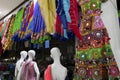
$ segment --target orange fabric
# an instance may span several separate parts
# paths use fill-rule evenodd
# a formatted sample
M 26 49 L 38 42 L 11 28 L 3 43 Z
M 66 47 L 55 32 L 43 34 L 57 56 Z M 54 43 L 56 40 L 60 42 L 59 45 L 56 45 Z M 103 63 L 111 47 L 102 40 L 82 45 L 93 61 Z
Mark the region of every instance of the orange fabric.
M 2 31 L 2 27 L 3 23 L 0 23 L 0 33 Z
M 44 73 L 44 80 L 52 80 L 51 69 L 51 65 L 48 65 L 48 66 Z

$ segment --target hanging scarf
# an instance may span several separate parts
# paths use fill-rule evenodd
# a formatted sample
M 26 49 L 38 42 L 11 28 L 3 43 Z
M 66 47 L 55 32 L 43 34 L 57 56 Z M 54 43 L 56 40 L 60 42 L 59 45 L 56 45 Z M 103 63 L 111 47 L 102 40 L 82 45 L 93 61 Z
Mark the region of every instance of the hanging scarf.
M 53 32 L 54 26 L 54 25 L 56 14 L 56 9 L 55 0 L 38 0 L 38 1 L 40 5 L 41 12 L 44 18 L 46 27 L 46 31 L 49 33 L 53 33 L 54 31 Z
M 5 21 L 3 26 L 2 26 L 4 29 L 3 28 L 4 32 L 2 30 L 2 34 L 3 33 L 1 42 L 3 46 L 5 44 L 6 40 L 7 33 L 10 21 L 12 20 L 8 19 L 9 20 Z
M 5 52 L 5 50 L 10 50 L 11 46 L 12 46 L 13 42 L 11 38 L 13 34 L 12 33 L 13 27 L 15 16 L 16 15 L 12 15 L 9 28 L 7 33 L 6 36 L 7 34 L 6 41 L 3 48 Z
M 26 9 L 24 15 L 23 23 L 21 27 L 21 31 L 22 35 L 21 33 L 21 39 L 22 41 L 26 41 L 31 39 L 31 34 L 29 29 L 28 29 L 31 22 L 32 17 L 33 15 L 33 13 L 34 9 L 33 11 L 34 5 L 33 1 L 29 2 L 26 6 Z
M 75 0 L 70 0 L 70 8 L 69 13 L 70 11 L 71 21 L 72 21 L 69 25 L 68 23 L 69 28 L 71 28 L 75 35 L 79 40 L 82 40 L 82 37 L 79 31 L 78 22 L 78 12 L 77 1 Z
M 31 37 L 32 39 L 32 43 L 36 43 L 37 41 L 37 44 L 39 40 L 39 42 L 44 41 L 42 40 L 45 33 L 44 34 L 45 30 L 45 23 L 43 18 L 41 14 L 40 7 L 38 3 L 39 2 L 36 2 L 33 15 L 33 19 L 30 26 L 32 33 Z
M 64 38 L 67 38 L 68 40 L 67 30 L 68 28 L 67 21 L 64 9 L 63 4 L 63 0 L 57 0 L 57 10 L 56 11 L 58 15 L 59 16 L 61 21 L 63 25 L 62 26 L 64 31 L 63 35 L 64 33 Z M 56 20 L 56 22 L 57 22 L 57 21 Z
M 69 11 L 70 7 L 70 0 L 63 0 L 63 6 L 65 13 L 65 15 L 68 23 L 69 21 L 71 24 L 71 19 Z
M 18 42 L 20 41 L 20 37 L 19 39 L 21 32 L 20 33 L 20 28 L 22 25 L 23 16 L 25 9 L 26 8 L 21 8 L 17 13 L 15 17 L 15 20 L 13 25 L 12 34 L 13 34 L 12 39 L 13 41 Z

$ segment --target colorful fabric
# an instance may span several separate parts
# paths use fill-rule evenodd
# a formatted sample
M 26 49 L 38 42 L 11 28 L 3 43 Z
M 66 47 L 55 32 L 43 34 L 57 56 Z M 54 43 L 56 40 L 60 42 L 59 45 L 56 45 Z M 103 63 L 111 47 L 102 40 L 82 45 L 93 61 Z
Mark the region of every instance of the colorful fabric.
M 109 41 L 110 39 L 106 29 L 102 20 L 100 16 L 101 14 L 101 0 L 79 0 L 79 2 L 78 2 L 81 7 L 82 13 L 82 17 L 81 21 L 80 32 L 82 36 L 83 40 L 83 44 L 78 38 L 77 43 L 76 53 L 75 60 L 75 73 L 74 80 L 82 80 L 86 79 L 105 80 L 112 80 L 111 77 L 114 79 L 119 77 L 120 76 L 118 68 L 115 60 L 114 57 Z M 105 75 L 107 76 L 104 76 Z
M 48 66 L 44 73 L 44 80 L 52 80 L 51 67 L 51 65 L 48 65 Z
M 69 21 L 71 24 L 71 19 L 69 11 L 70 7 L 70 0 L 63 0 L 63 6 L 65 13 L 65 15 L 68 23 Z
M 56 7 L 58 8 L 56 10 L 57 14 L 60 18 L 62 25 L 62 26 L 64 33 L 63 34 L 64 38 L 67 38 L 68 40 L 67 30 L 68 28 L 67 21 L 64 9 L 63 4 L 63 0 L 57 0 L 56 4 L 58 5 Z M 57 21 L 56 20 L 56 22 L 57 22 Z
M 44 19 L 41 13 L 39 4 L 37 3 L 39 2 L 37 2 L 34 9 L 33 19 L 30 26 L 31 26 L 32 35 L 31 36 L 32 39 L 31 42 L 36 44 L 41 43 L 45 42 L 43 41 L 45 40 L 47 39 L 43 39 L 46 37 L 43 35 L 46 35 L 46 29 L 45 31 L 46 27 L 44 20 Z
M 30 1 L 26 6 L 24 10 L 24 12 L 22 18 L 20 29 L 18 29 L 18 31 L 12 36 L 12 40 L 15 42 L 26 41 L 31 39 L 31 28 L 28 26 L 30 26 L 33 15 L 34 10 L 33 12 L 33 10 L 34 6 L 33 1 Z
M 2 35 L 2 40 L 1 40 L 2 45 L 4 45 L 6 41 L 7 32 L 9 27 L 10 19 L 7 20 L 6 22 L 3 23 L 5 24 L 5 28 L 4 28 L 4 31 L 1 32 L 3 33 Z M 4 26 L 3 26 L 4 27 Z M 3 32 L 4 32 L 4 33 Z
M 54 26 L 56 14 L 56 9 L 55 0 L 50 0 L 52 1 L 48 0 L 43 0 L 45 1 L 41 0 L 38 0 L 38 1 L 40 5 L 40 9 L 45 21 L 46 29 L 47 32 L 49 33 L 53 33 L 54 31 Z
M 22 24 L 22 22 L 24 11 L 25 8 L 21 8 L 20 11 L 18 11 L 15 17 L 15 19 L 13 27 L 12 34 L 15 34 L 19 29 L 20 31 L 20 28 Z
M 6 50 L 10 50 L 12 47 L 13 42 L 12 39 L 12 34 L 13 36 L 12 32 L 14 24 L 15 16 L 16 15 L 12 15 L 12 17 L 11 17 L 9 25 L 11 26 L 9 26 L 9 30 L 8 30 L 6 35 L 7 35 L 3 48 L 4 52 Z
M 4 22 L 0 22 L 0 33 L 2 30 L 2 26 Z
M 82 40 L 82 37 L 79 31 L 78 20 L 78 10 L 77 1 L 75 0 L 70 0 L 70 8 L 69 12 L 71 17 L 71 20 L 72 22 L 68 24 L 68 26 L 79 40 Z
M 0 22 L 0 36 L 4 35 L 3 34 L 4 28 L 4 22 L 2 22 L 4 21 Z

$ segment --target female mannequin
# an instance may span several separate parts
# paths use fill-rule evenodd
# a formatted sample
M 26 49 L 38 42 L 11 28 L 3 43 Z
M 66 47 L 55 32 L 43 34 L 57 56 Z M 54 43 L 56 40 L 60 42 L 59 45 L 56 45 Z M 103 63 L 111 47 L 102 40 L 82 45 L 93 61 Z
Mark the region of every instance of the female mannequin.
M 111 45 L 114 55 L 116 61 L 119 69 L 120 71 L 120 56 L 119 58 L 120 52 L 120 41 L 119 43 L 120 39 L 120 31 L 118 18 L 117 7 L 116 0 L 108 0 L 107 2 L 103 3 L 101 7 L 102 7 L 102 11 L 105 12 L 101 15 L 101 19 L 102 18 L 105 25 L 108 31 L 108 33 L 111 39 L 110 41 Z
M 23 64 L 21 69 L 19 78 L 16 80 L 39 80 L 40 73 L 36 62 L 34 61 L 33 60 L 35 56 L 35 51 L 33 50 L 29 50 L 28 53 L 28 57 L 27 61 Z M 35 75 L 36 73 L 36 77 Z
M 24 62 L 24 60 L 25 60 L 27 56 L 27 52 L 26 51 L 22 51 L 20 52 L 21 58 L 17 61 L 15 69 L 15 77 L 17 80 L 18 74 L 19 72 L 21 67 Z
M 52 65 L 51 63 L 51 70 L 52 80 L 65 80 L 67 75 L 67 69 L 60 63 L 60 59 L 61 53 L 59 49 L 60 48 L 55 47 L 53 48 L 52 48 L 50 52 L 51 52 L 51 57 L 52 57 L 54 61 Z

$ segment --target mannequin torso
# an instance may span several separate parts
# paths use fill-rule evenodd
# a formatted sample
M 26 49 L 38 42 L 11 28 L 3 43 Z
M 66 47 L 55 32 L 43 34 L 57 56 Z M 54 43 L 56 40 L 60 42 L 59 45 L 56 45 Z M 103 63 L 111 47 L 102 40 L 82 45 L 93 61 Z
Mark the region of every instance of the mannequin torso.
M 61 64 L 57 64 L 53 63 L 51 66 L 52 75 L 52 79 L 55 80 L 65 80 L 65 79 L 67 75 L 67 69 L 63 66 Z
M 21 51 L 20 56 L 21 54 L 21 58 L 17 61 L 15 69 L 15 77 L 17 78 L 21 67 L 24 62 L 24 60 L 27 56 L 27 52 L 25 51 Z
M 67 68 L 63 66 L 60 62 L 60 56 L 61 54 L 59 49 L 55 47 L 56 48 L 52 48 L 51 51 L 51 57 L 53 58 L 54 62 L 51 66 L 52 80 L 65 80 L 65 79 L 67 75 Z
M 33 50 L 29 50 L 28 53 L 28 59 L 25 61 L 20 69 L 17 80 L 39 80 L 40 73 L 36 62 L 34 61 L 33 60 L 35 56 L 35 51 Z M 36 74 L 36 75 L 35 76 L 35 74 Z

